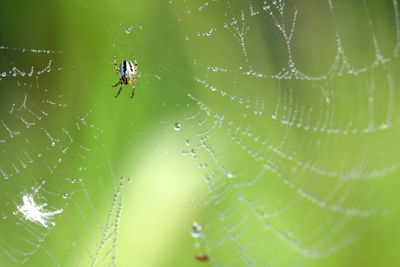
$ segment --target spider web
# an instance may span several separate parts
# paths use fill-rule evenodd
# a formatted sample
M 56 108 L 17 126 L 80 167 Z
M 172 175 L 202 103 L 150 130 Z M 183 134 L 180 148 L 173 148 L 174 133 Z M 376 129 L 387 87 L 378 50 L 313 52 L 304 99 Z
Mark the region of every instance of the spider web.
M 354 262 L 366 265 L 392 265 L 398 261 L 395 250 L 398 212 L 396 205 L 397 176 L 399 172 L 399 111 L 397 101 L 400 43 L 400 20 L 397 0 L 381 2 L 365 1 L 354 3 L 331 1 L 229 1 L 223 0 L 201 1 L 172 0 L 168 2 L 143 4 L 131 14 L 115 14 L 104 5 L 91 1 L 75 1 L 70 14 L 82 13 L 100 46 L 96 53 L 90 40 L 83 41 L 76 49 L 61 45 L 53 49 L 18 48 L 4 43 L 0 44 L 2 102 L 0 128 L 1 227 L 1 266 L 196 266 L 202 254 L 214 266 L 249 266 L 336 265 Z M 130 89 L 125 88 L 117 99 L 112 99 L 116 92 L 108 87 L 117 81 L 112 64 L 113 56 L 120 60 L 134 56 L 138 59 L 139 83 L 134 100 L 129 100 Z M 385 244 L 386 254 L 378 244 L 386 237 L 394 240 Z M 104 32 L 96 33 L 100 24 Z
M 70 232 L 73 239 L 64 241 L 69 243 L 68 256 L 74 255 L 75 262 L 89 262 L 93 265 L 106 256 L 114 263 L 116 236 L 122 207 L 121 192 L 126 182 L 124 177 L 118 182 L 105 156 L 103 167 L 90 161 L 92 153 L 105 153 L 101 141 L 103 131 L 89 122 L 92 110 L 88 109 L 86 113 L 72 112 L 68 97 L 54 89 L 49 89 L 41 85 L 46 75 L 63 71 L 52 58 L 58 51 L 27 49 L 15 49 L 2 46 L 4 66 L 1 83 L 4 89 L 13 88 L 13 93 L 3 95 L 9 100 L 2 110 L 2 133 L 1 143 L 3 156 L 1 165 L 2 185 L 2 229 L 11 229 L 7 231 L 2 231 L 2 259 L 5 255 L 11 262 L 30 265 L 41 264 L 52 266 L 70 261 L 60 260 L 60 254 L 47 246 L 47 242 L 52 239 L 49 235 L 57 229 L 62 232 Z M 14 66 L 12 58 L 21 53 L 39 57 L 43 63 L 29 68 Z M 85 242 L 86 255 L 81 260 L 77 251 L 83 249 L 77 242 L 83 233 L 92 234 L 95 243 Z M 108 215 L 99 215 L 101 205 L 108 206 Z M 88 177 L 96 179 L 96 183 L 87 187 Z M 89 226 L 89 218 L 98 220 Z M 111 186 L 114 190 L 106 190 L 105 185 Z M 35 263 L 34 256 L 43 263 Z M 43 252 L 46 256 L 44 261 L 40 256 Z M 105 201 L 101 202 L 100 196 L 104 196 Z M 69 221 L 74 227 L 68 228 Z

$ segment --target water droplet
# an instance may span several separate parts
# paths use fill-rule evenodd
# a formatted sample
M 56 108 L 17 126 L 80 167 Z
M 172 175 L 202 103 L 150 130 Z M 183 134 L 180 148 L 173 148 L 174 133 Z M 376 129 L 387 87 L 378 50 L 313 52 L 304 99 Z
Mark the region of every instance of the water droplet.
M 66 199 L 70 198 L 70 194 L 68 193 L 64 193 L 62 196 L 62 198 Z
M 191 230 L 191 234 L 193 238 L 198 238 L 202 236 L 203 234 L 202 227 L 199 223 L 195 222 L 193 222 L 192 225 Z
M 175 123 L 174 126 L 174 130 L 179 131 L 180 131 L 182 127 L 180 123 Z
M 133 26 L 129 26 L 125 31 L 127 34 L 131 33 L 131 31 L 133 28 Z
M 129 183 L 131 183 L 133 179 L 132 178 L 128 178 L 127 181 Z

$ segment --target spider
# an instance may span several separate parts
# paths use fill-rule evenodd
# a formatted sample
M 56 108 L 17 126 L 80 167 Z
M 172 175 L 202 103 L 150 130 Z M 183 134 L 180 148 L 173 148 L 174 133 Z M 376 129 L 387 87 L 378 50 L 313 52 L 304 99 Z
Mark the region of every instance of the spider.
M 115 98 L 118 97 L 122 90 L 123 86 L 129 84 L 132 88 L 132 93 L 131 98 L 133 98 L 135 93 L 135 86 L 138 85 L 138 81 L 136 80 L 137 70 L 137 62 L 135 57 L 133 58 L 133 62 L 128 60 L 123 60 L 119 66 L 119 68 L 116 62 L 116 58 L 114 55 L 114 61 L 113 63 L 116 69 L 116 74 L 121 76 L 118 82 L 114 85 L 111 87 L 116 87 L 120 84 L 120 87 Z

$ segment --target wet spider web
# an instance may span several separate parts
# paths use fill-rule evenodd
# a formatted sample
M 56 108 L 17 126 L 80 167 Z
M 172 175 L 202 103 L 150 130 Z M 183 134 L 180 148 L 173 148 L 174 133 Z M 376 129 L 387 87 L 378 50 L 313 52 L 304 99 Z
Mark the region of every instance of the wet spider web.
M 201 219 L 207 226 L 200 244 L 206 247 L 213 259 L 212 264 L 242 266 L 309 264 L 359 245 L 370 222 L 389 213 L 377 191 L 379 181 L 396 175 L 399 171 L 398 144 L 384 141 L 398 135 L 399 112 L 396 108 L 398 80 L 399 26 L 398 3 L 394 1 L 384 7 L 392 9 L 391 44 L 384 43 L 379 24 L 379 7 L 365 1 L 361 5 L 365 23 L 361 31 L 368 32 L 367 53 L 362 60 L 354 57 L 356 38 L 347 35 L 344 10 L 351 10 L 355 6 L 331 1 L 306 3 L 282 1 L 247 2 L 240 4 L 229 1 L 206 1 L 201 6 L 187 3 L 186 10 L 176 12 L 181 24 L 199 26 L 196 30 L 188 27 L 184 39 L 194 48 L 193 66 L 195 73 L 193 80 L 199 89 L 199 94 L 187 93 L 196 108 L 190 116 L 184 116 L 183 124 L 190 129 L 183 154 L 192 159 L 204 170 L 205 196 L 192 202 L 204 210 L 219 208 L 212 221 L 208 222 L 209 215 Z M 225 19 L 217 26 L 209 16 L 219 5 L 224 12 L 214 16 Z M 264 25 L 262 38 L 254 32 L 259 24 Z M 230 45 L 218 46 L 223 36 L 230 39 Z M 320 7 L 321 17 L 306 10 Z M 314 39 L 319 45 L 304 42 L 305 35 Z M 311 27 L 321 22 L 325 27 L 323 31 Z M 276 62 L 273 67 L 264 64 L 269 60 Z M 307 49 L 306 44 L 317 50 L 315 54 Z M 225 251 L 235 251 L 235 257 Z
M 360 248 L 362 242 L 374 242 L 374 236 L 368 239 L 367 232 L 387 218 L 396 218 L 395 191 L 398 187 L 394 179 L 399 172 L 399 111 L 397 105 L 400 41 L 400 21 L 398 1 L 349 3 L 330 1 L 232 1 L 218 0 L 197 2 L 174 0 L 159 5 L 168 11 L 158 33 L 152 22 L 121 16 L 120 20 L 104 27 L 112 36 L 108 52 L 97 54 L 81 51 L 16 48 L 2 44 L 0 52 L 1 66 L 0 73 L 5 105 L 1 107 L 0 142 L 2 153 L 0 172 L 2 188 L 1 229 L 11 229 L 1 232 L 1 257 L 7 266 L 30 265 L 40 262 L 46 266 L 96 266 L 111 265 L 172 266 L 197 264 L 193 257 L 202 253 L 208 254 L 210 264 L 217 266 L 320 265 L 327 259 L 337 259 Z M 156 110 L 144 107 L 139 116 L 122 116 L 139 112 L 125 99 L 110 104 L 122 118 L 114 128 L 104 123 L 104 106 L 85 97 L 80 87 L 99 92 L 96 86 L 76 78 L 93 66 L 110 69 L 110 76 L 104 79 L 111 85 L 114 81 L 112 61 L 115 54 L 120 59 L 134 55 L 138 58 L 140 87 L 133 101 L 144 101 Z M 170 197 L 180 196 L 184 206 L 163 206 L 169 213 L 157 209 L 164 223 L 154 226 L 151 222 L 153 213 L 145 204 L 139 214 L 146 214 L 122 228 L 124 210 L 132 211 L 137 207 L 122 196 L 140 193 L 131 188 L 140 187 L 140 182 L 126 186 L 132 175 L 139 178 L 149 172 L 153 184 L 143 188 L 145 203 L 156 202 L 159 187 L 169 187 Z M 176 243 L 171 256 L 150 261 L 140 260 L 118 251 L 140 254 L 126 242 L 141 243 L 138 236 L 130 233 L 140 226 L 140 221 L 153 226 L 151 231 L 170 245 Z M 90 1 L 75 2 L 78 10 L 104 11 L 105 7 Z M 176 237 L 170 238 L 163 232 L 173 211 L 182 216 L 173 221 Z M 151 233 L 145 233 L 151 241 L 142 243 L 150 252 L 157 249 Z M 139 147 L 144 138 L 154 140 L 155 148 Z M 141 171 L 128 171 L 120 163 L 123 158 L 129 158 L 127 165 Z M 116 92 L 106 89 L 105 97 L 111 100 Z M 53 86 L 54 79 L 62 79 L 63 87 Z M 59 249 L 53 245 L 62 235 L 62 244 Z M 162 32 L 166 33 L 162 43 L 155 41 Z M 154 167 L 162 168 L 164 160 L 166 173 L 159 173 Z M 98 21 L 102 18 L 93 12 L 88 15 Z M 130 89 L 125 88 L 120 97 L 126 97 Z
M 95 266 L 99 260 L 115 265 L 115 258 L 117 234 L 122 208 L 122 191 L 129 178 L 115 176 L 105 151 L 104 143 L 101 142 L 103 130 L 90 123 L 93 111 L 89 108 L 84 112 L 71 112 L 72 108 L 67 96 L 52 88 L 47 88 L 41 83 L 49 74 L 56 75 L 66 69 L 54 64 L 53 55 L 63 53 L 59 51 L 32 49 L 20 49 L 1 46 L 3 65 L 1 82 L 4 89 L 14 88 L 13 94 L 3 94 L 8 100 L 2 110 L 2 133 L 0 142 L 2 147 L 2 160 L 0 171 L 2 178 L 2 191 L 1 228 L 8 231 L 2 231 L 1 252 L 3 261 L 8 266 L 25 264 L 31 266 L 39 263 L 32 262 L 32 258 L 38 258 L 44 266 L 57 266 L 69 263 Z M 71 240 L 63 239 L 70 245 L 67 251 L 56 251 L 47 244 L 52 238 L 50 234 L 58 231 L 71 233 Z M 21 54 L 40 58 L 41 63 L 27 67 L 21 67 L 12 59 Z M 93 162 L 93 153 L 104 154 L 103 161 Z M 86 235 L 90 237 L 84 242 L 78 241 Z M 87 185 L 89 179 L 96 180 L 95 184 Z M 67 68 L 75 68 L 71 65 Z

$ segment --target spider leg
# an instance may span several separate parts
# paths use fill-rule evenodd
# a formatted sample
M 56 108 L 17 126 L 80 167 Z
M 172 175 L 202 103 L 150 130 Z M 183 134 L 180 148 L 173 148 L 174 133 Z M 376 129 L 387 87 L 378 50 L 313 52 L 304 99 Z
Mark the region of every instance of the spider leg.
M 121 81 L 119 81 L 114 85 L 111 87 L 118 87 L 116 86 L 121 85 Z
M 130 98 L 133 98 L 135 93 L 135 87 L 138 83 L 136 79 L 133 79 L 134 84 L 133 85 L 131 81 L 129 81 L 130 86 L 131 84 L 132 90 L 132 94 Z
M 136 67 L 137 65 L 137 61 L 135 57 L 133 56 L 132 55 L 133 59 L 133 62 Z
M 117 76 L 118 75 L 120 75 L 119 67 L 118 66 L 116 60 L 116 56 L 114 56 L 113 64 L 115 67 Z
M 120 89 L 118 91 L 116 96 L 115 97 L 115 98 L 119 96 L 122 90 L 123 86 L 121 85 Z

